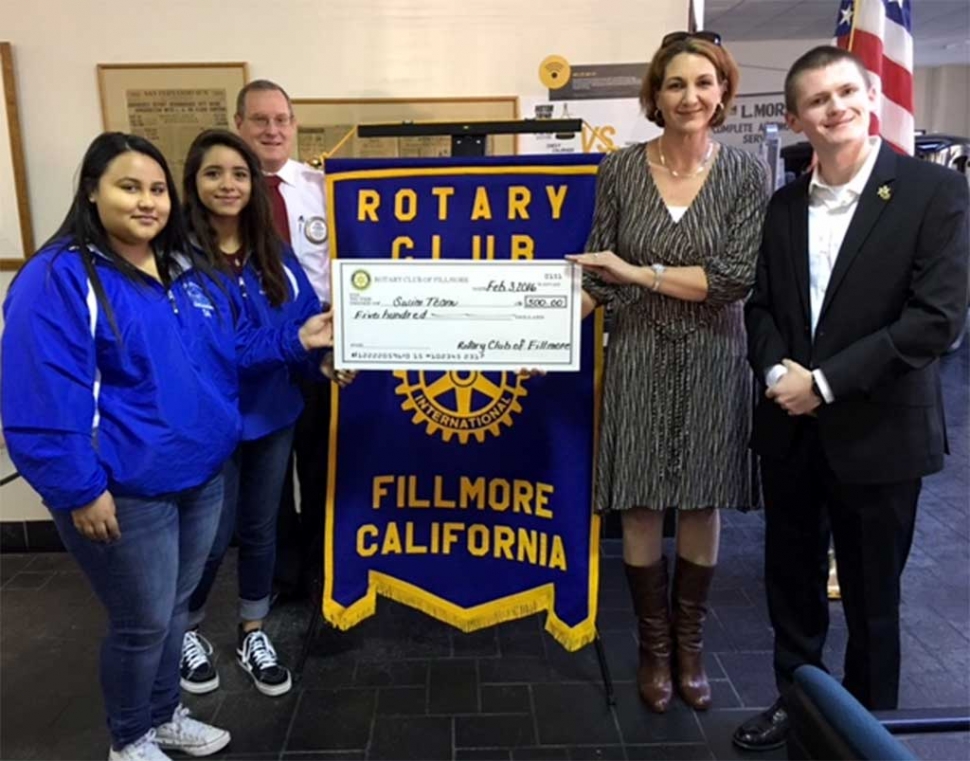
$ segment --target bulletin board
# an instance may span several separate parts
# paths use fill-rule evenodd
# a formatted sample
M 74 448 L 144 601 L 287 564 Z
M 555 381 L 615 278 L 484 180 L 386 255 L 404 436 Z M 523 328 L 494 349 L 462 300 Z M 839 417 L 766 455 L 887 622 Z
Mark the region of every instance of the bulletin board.
M 241 62 L 223 63 L 149 63 L 99 64 L 97 68 L 104 130 L 136 134 L 151 141 L 162 151 L 175 177 L 180 178 L 188 148 L 199 133 L 210 128 L 234 129 L 233 118 L 237 94 L 248 81 L 248 64 Z

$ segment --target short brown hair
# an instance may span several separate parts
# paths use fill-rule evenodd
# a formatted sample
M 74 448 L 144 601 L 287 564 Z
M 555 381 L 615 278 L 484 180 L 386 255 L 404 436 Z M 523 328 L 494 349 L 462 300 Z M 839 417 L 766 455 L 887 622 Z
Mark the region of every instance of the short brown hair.
M 657 94 L 662 87 L 667 67 L 672 59 L 678 55 L 685 53 L 702 56 L 711 62 L 715 69 L 719 84 L 724 84 L 724 92 L 722 100 L 723 108 L 716 111 L 710 122 L 710 126 L 717 127 L 724 123 L 727 114 L 738 91 L 740 76 L 738 67 L 732 56 L 724 47 L 702 39 L 692 38 L 678 40 L 658 50 L 653 57 L 642 83 L 639 98 L 642 109 L 648 120 L 663 128 L 664 122 L 662 114 L 657 106 Z
M 249 92 L 276 91 L 280 92 L 286 100 L 291 116 L 293 112 L 291 99 L 285 90 L 277 84 L 269 80 L 261 79 L 247 83 L 239 92 L 236 101 L 236 116 L 245 117 L 246 96 Z
M 833 46 L 823 45 L 811 49 L 796 60 L 792 65 L 786 76 L 784 86 L 784 92 L 786 111 L 797 116 L 797 79 L 805 72 L 826 68 L 842 61 L 849 61 L 857 67 L 867 88 L 872 86 L 871 79 L 867 70 L 859 58 L 850 51 Z

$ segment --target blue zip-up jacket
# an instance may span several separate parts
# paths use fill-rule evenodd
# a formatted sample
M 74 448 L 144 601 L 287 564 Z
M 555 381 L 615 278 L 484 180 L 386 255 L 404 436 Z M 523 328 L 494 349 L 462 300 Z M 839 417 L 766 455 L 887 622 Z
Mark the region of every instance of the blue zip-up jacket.
M 293 370 L 299 370 L 309 377 L 324 380 L 318 366 L 323 354 L 311 351 L 307 362 L 300 368 L 289 366 L 242 372 L 240 382 L 240 408 L 243 424 L 242 440 L 251 441 L 266 436 L 295 423 L 304 406 L 302 393 L 294 381 Z M 243 271 L 235 278 L 249 320 L 258 327 L 277 327 L 286 322 L 295 322 L 301 325 L 309 318 L 320 312 L 320 305 L 307 276 L 289 246 L 284 246 L 282 258 L 289 298 L 278 307 L 272 306 L 262 288 L 260 275 L 251 258 L 247 258 Z
M 305 361 L 307 353 L 300 344 L 297 323 L 285 322 L 273 329 L 256 330 L 248 319 L 238 291 L 226 277 L 222 289 L 200 272 L 188 269 L 175 278 L 170 288 L 148 277 L 136 284 L 99 252 L 82 252 L 65 241 L 54 244 L 28 260 L 13 284 L 4 305 L 5 326 L 0 373 L 0 411 L 11 458 L 21 474 L 52 510 L 70 510 L 87 505 L 106 490 L 117 496 L 153 497 L 197 487 L 215 476 L 238 442 L 242 428 L 238 406 L 239 368 L 255 369 Z M 100 307 L 80 256 L 91 256 L 120 333 L 120 342 Z

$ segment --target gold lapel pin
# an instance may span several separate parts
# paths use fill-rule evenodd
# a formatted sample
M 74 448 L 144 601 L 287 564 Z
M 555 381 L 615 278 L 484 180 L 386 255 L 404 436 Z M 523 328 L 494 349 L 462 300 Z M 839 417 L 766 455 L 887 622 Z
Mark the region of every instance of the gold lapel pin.
M 877 193 L 881 200 L 888 201 L 891 197 L 891 191 L 888 185 L 884 184 L 878 188 Z

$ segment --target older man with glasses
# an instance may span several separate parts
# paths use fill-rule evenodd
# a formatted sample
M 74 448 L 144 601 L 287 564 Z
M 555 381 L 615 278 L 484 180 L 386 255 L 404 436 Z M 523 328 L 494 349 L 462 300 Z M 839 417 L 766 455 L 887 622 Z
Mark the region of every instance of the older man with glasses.
M 324 309 L 330 304 L 330 257 L 324 174 L 292 158 L 297 125 L 289 96 L 279 84 L 266 80 L 255 80 L 244 87 L 237 96 L 235 124 L 240 135 L 258 156 L 269 188 L 277 232 L 291 245 Z M 285 488 L 280 512 L 276 572 L 277 588 L 282 594 L 297 597 L 308 593 L 322 566 L 320 554 L 325 499 L 330 409 L 330 387 L 328 382 L 303 382 L 305 409 L 297 424 L 294 441 L 294 450 L 301 497 L 299 516 L 296 511 L 291 476 Z

